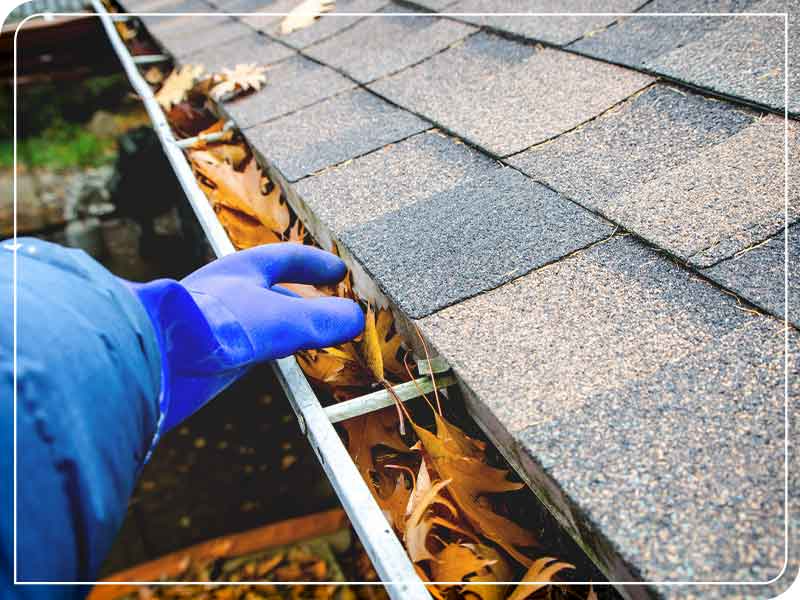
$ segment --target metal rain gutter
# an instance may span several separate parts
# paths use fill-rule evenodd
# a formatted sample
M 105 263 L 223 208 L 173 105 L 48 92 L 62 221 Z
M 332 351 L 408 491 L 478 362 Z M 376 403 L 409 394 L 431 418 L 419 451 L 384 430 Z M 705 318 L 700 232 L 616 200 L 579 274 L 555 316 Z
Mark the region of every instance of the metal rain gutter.
M 394 600 L 430 600 L 431 596 L 416 572 L 406 552 L 360 474 L 332 423 L 377 410 L 391 404 L 391 397 L 385 390 L 354 399 L 341 408 L 323 407 L 293 356 L 271 362 L 272 366 L 295 412 L 301 429 L 307 437 L 390 597 Z M 142 100 L 167 157 L 216 256 L 221 257 L 234 253 L 235 249 L 198 184 L 182 150 L 182 145 L 173 135 L 165 116 L 150 87 L 139 73 L 136 64 L 147 64 L 142 57 L 133 58 L 117 33 L 110 15 L 99 0 L 90 0 L 133 88 Z M 419 396 L 419 390 L 432 390 L 433 372 L 415 381 L 394 387 L 404 401 Z M 444 374 L 436 378 L 441 388 L 454 382 L 452 376 Z M 446 371 L 445 367 L 431 371 Z

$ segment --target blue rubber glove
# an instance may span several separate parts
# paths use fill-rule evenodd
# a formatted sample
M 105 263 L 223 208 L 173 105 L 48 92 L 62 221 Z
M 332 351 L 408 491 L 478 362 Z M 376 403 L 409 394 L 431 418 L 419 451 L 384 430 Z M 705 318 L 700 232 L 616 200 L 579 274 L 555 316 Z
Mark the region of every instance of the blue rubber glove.
M 254 363 L 287 356 L 299 350 L 337 345 L 356 337 L 364 328 L 363 312 L 355 302 L 340 298 L 303 299 L 275 285 L 280 283 L 331 284 L 340 280 L 347 272 L 344 263 L 333 254 L 301 244 L 284 243 L 260 246 L 222 258 L 198 270 L 179 282 L 164 279 L 142 284 L 126 282 L 142 302 L 154 326 L 162 358 L 161 420 L 158 430 L 164 432 L 175 426 L 240 377 Z

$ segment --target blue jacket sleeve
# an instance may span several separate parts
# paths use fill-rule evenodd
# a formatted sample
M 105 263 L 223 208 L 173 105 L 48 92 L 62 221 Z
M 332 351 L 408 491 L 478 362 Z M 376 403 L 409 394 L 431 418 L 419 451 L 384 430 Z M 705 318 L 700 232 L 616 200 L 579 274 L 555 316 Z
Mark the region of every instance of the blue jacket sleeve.
M 0 244 L 0 354 L 0 441 L 1 508 L 0 537 L 0 565 L 5 581 L 0 584 L 0 596 L 12 598 L 73 598 L 85 593 L 85 588 L 25 586 L 8 587 L 13 567 L 13 508 L 14 406 L 16 402 L 17 581 L 93 581 L 120 526 L 139 471 L 154 439 L 158 422 L 161 360 L 153 328 L 142 305 L 127 287 L 83 252 L 32 239 L 20 239 L 16 255 L 16 397 L 14 387 L 12 291 L 14 256 L 11 240 Z

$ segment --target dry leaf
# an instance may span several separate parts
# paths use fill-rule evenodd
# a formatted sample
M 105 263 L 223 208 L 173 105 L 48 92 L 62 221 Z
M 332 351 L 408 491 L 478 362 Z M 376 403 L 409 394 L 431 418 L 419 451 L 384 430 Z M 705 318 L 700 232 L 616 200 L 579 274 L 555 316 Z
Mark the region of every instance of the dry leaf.
M 116 29 L 123 41 L 128 42 L 132 40 L 136 37 L 137 33 L 135 29 L 131 28 L 126 22 L 122 21 L 117 21 L 114 23 Z
M 384 375 L 383 357 L 376 327 L 375 316 L 370 305 L 365 316 L 365 326 L 360 347 L 363 356 L 367 367 L 377 381 L 383 381 Z
M 427 539 L 433 524 L 430 518 L 426 518 L 426 514 L 429 509 L 436 501 L 441 491 L 451 482 L 449 480 L 439 481 L 431 486 L 421 498 L 406 521 L 403 538 L 406 549 L 413 563 L 434 559 L 427 546 Z
M 222 72 L 213 76 L 212 81 L 212 86 L 207 94 L 216 101 L 228 100 L 240 93 L 246 92 L 250 90 L 259 90 L 266 82 L 265 67 L 261 67 L 254 64 L 238 64 L 232 69 L 223 68 Z
M 285 237 L 285 241 L 299 243 L 305 243 L 306 239 L 306 231 L 304 225 L 298 218 L 294 225 L 289 230 Z
M 480 544 L 464 544 L 474 551 L 478 557 L 491 561 L 479 574 L 468 578 L 470 582 L 483 583 L 485 585 L 467 585 L 463 587 L 461 591 L 464 596 L 475 596 L 481 600 L 505 600 L 508 585 L 486 585 L 485 583 L 511 581 L 513 577 L 513 573 L 505 558 L 496 550 L 492 547 Z
M 437 600 L 445 600 L 445 597 L 441 590 L 435 585 L 427 585 L 426 588 L 429 593 Z M 415 570 L 419 576 L 422 581 L 426 583 L 431 581 L 427 574 L 421 566 L 417 564 L 413 564 Z
M 233 244 L 238 249 L 246 249 L 269 243 L 279 242 L 280 238 L 270 230 L 262 226 L 260 222 L 248 215 L 239 211 L 218 204 L 214 209 L 218 219 L 225 229 Z
M 149 67 L 145 72 L 143 76 L 146 81 L 152 85 L 156 85 L 160 83 L 164 80 L 164 73 L 157 67 Z
M 182 102 L 173 105 L 166 115 L 169 122 L 176 134 L 181 137 L 190 137 L 198 134 L 198 133 L 214 123 L 216 119 L 206 111 L 199 109 L 188 102 Z
M 279 187 L 274 185 L 268 193 L 263 192 L 264 178 L 256 161 L 251 159 L 243 171 L 238 171 L 229 164 L 221 161 L 215 156 L 204 150 L 192 150 L 188 154 L 196 173 L 200 174 L 211 186 L 200 180 L 200 184 L 215 208 L 219 205 L 244 214 L 254 219 L 274 234 L 275 241 L 280 241 L 280 237 L 289 225 L 290 217 L 288 207 L 280 200 L 281 192 Z
M 389 496 L 385 498 L 377 497 L 377 501 L 387 519 L 393 526 L 396 530 L 403 531 L 406 519 L 405 510 L 408 503 L 411 491 L 405 484 L 405 476 L 399 475 L 395 482 L 395 487 Z
M 398 433 L 396 414 L 392 407 L 347 420 L 342 424 L 348 435 L 347 449 L 363 478 L 376 496 L 385 496 L 380 489 L 382 479 L 375 464 L 373 456 L 373 447 L 384 446 L 398 452 L 407 453 L 409 449 Z M 377 484 L 374 478 L 378 478 Z
M 242 144 L 228 143 L 215 143 L 213 144 L 203 145 L 206 151 L 215 157 L 221 162 L 228 163 L 235 169 L 239 170 L 249 157 L 247 149 Z
M 281 35 L 286 35 L 294 31 L 305 28 L 313 24 L 323 13 L 331 11 L 335 8 L 335 0 L 305 0 L 291 11 L 282 21 L 280 25 L 280 31 Z
M 299 352 L 296 356 L 301 367 L 306 375 L 320 383 L 345 387 L 364 386 L 364 373 L 361 367 L 352 344 L 348 343 L 335 348 L 326 348 L 319 350 L 311 350 Z
M 165 110 L 169 110 L 173 105 L 182 102 L 187 93 L 193 86 L 204 70 L 203 66 L 199 65 L 184 65 L 184 66 L 174 70 L 169 75 L 160 89 L 155 95 L 156 100 Z
M 414 506 L 418 505 L 421 499 L 427 492 L 430 488 L 432 483 L 429 472 L 424 459 L 424 457 L 420 464 L 420 468 L 414 481 L 413 489 L 409 497 L 405 511 L 405 515 L 408 516 L 412 513 Z
M 460 582 L 467 576 L 471 574 L 477 574 L 495 561 L 477 556 L 474 550 L 474 546 L 462 544 L 448 544 L 442 551 L 437 554 L 431 565 L 433 580 L 439 582 Z
M 438 475 L 451 481 L 448 492 L 464 515 L 467 521 L 480 533 L 496 543 L 526 567 L 531 561 L 517 550 L 515 546 L 532 546 L 537 542 L 532 534 L 512 521 L 496 513 L 478 499 L 485 494 L 519 489 L 523 485 L 506 480 L 507 472 L 485 464 L 478 458 L 461 454 L 458 450 L 466 445 L 467 436 L 457 428 L 435 413 L 437 429 L 436 435 L 412 423 L 422 446 Z
M 574 569 L 574 565 L 562 562 L 556 562 L 557 559 L 550 557 L 546 557 L 537 560 L 532 564 L 521 581 L 520 585 L 517 586 L 507 600 L 525 600 L 548 584 L 543 582 L 551 582 L 554 575 L 565 569 Z M 539 583 L 525 583 L 527 582 L 541 582 Z
M 197 135 L 200 136 L 207 136 L 211 134 L 216 134 L 222 132 L 224 132 L 222 137 L 214 142 L 211 142 L 212 144 L 217 143 L 222 143 L 230 141 L 233 137 L 233 129 L 225 130 L 225 120 L 218 120 L 208 127 L 200 131 Z M 195 149 L 204 149 L 209 145 L 204 139 L 198 139 L 191 147 Z
M 316 286 L 306 284 L 288 283 L 281 283 L 280 286 L 303 298 L 318 298 L 329 297 L 329 295 L 320 290 Z
M 392 330 L 394 320 L 391 310 L 387 309 L 381 309 L 377 312 L 376 319 L 376 329 L 381 352 L 384 370 L 390 373 L 401 380 L 407 379 L 407 375 L 403 366 L 402 361 L 398 360 L 397 356 L 402 344 L 402 337 Z

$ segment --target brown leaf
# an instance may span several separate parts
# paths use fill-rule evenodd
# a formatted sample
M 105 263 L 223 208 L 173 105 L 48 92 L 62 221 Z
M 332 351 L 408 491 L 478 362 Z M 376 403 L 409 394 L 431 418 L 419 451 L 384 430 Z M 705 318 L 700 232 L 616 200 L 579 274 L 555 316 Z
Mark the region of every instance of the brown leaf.
M 485 583 L 511 581 L 513 577 L 513 573 L 505 557 L 492 547 L 480 544 L 467 544 L 480 558 L 491 561 L 482 572 L 469 578 L 469 582 L 484 583 L 484 585 L 467 585 L 462 588 L 462 594 L 467 597 L 475 596 L 483 600 L 504 600 L 509 585 L 485 585 Z
M 481 460 L 484 460 L 486 444 L 479 440 L 470 437 L 459 428 L 442 418 L 436 418 L 437 434 L 441 439 L 446 449 L 455 456 L 461 455 Z
M 209 126 L 216 120 L 211 114 L 204 110 L 199 109 L 188 102 L 181 102 L 172 106 L 166 114 L 167 119 L 177 135 L 184 137 L 188 137 L 196 135 L 201 131 Z
M 481 459 L 461 454 L 460 449 L 470 447 L 466 440 L 465 434 L 445 421 L 441 416 L 435 415 L 437 427 L 436 435 L 412 423 L 426 454 L 439 476 L 451 481 L 448 492 L 467 520 L 477 531 L 496 543 L 526 567 L 531 561 L 517 550 L 515 546 L 532 546 L 537 542 L 532 534 L 512 521 L 496 513 L 478 499 L 485 494 L 519 489 L 523 485 L 506 480 L 507 472 L 484 464 Z M 471 453 L 476 453 L 474 444 Z
M 421 462 L 417 475 L 414 480 L 413 489 L 409 497 L 405 511 L 405 515 L 408 516 L 412 513 L 414 506 L 418 505 L 423 496 L 428 492 L 432 484 L 431 478 L 424 459 Z
M 363 385 L 364 379 L 364 374 L 357 357 L 352 342 L 336 347 L 331 347 L 318 350 L 311 350 L 299 352 L 296 356 L 299 363 L 305 374 L 320 383 L 345 387 Z
M 381 309 L 377 311 L 376 320 L 376 327 L 377 335 L 380 346 L 384 370 L 403 380 L 407 379 L 407 375 L 401 361 L 397 359 L 398 352 L 402 344 L 402 337 L 395 332 L 391 332 L 394 320 L 391 310 L 387 309 Z
M 535 561 L 530 567 L 517 587 L 516 587 L 507 600 L 524 600 L 530 597 L 537 591 L 548 584 L 544 582 L 551 582 L 554 575 L 565 569 L 574 569 L 574 565 L 562 562 L 557 562 L 557 559 L 550 557 L 545 557 Z M 531 582 L 540 582 L 538 583 L 529 583 Z
M 460 544 L 448 544 L 442 551 L 437 554 L 431 565 L 433 580 L 439 582 L 460 582 L 468 575 L 479 572 L 495 561 L 477 556 L 470 545 Z
M 239 169 L 249 157 L 248 151 L 242 144 L 232 143 L 216 143 L 208 145 L 204 145 L 206 151 L 215 157 L 221 162 L 228 163 L 235 169 Z
M 427 585 L 426 588 L 429 593 L 437 600 L 445 600 L 445 597 L 441 590 L 435 585 Z M 414 568 L 417 573 L 422 581 L 427 583 L 431 581 L 424 569 L 418 564 L 413 564 Z
M 405 511 L 411 491 L 405 484 L 405 478 L 401 473 L 396 480 L 394 489 L 388 497 L 384 498 L 378 496 L 377 501 L 387 519 L 397 531 L 403 531 L 405 527 L 406 516 Z
M 146 81 L 152 85 L 156 85 L 160 83 L 164 80 L 164 73 L 157 67 L 149 67 L 145 72 L 143 76 Z
M 215 74 L 212 79 L 212 86 L 208 92 L 209 96 L 217 101 L 228 100 L 239 94 L 252 90 L 259 90 L 266 82 L 265 67 L 261 67 L 254 64 L 238 64 L 232 69 L 223 68 L 221 73 Z
M 383 357 L 375 321 L 375 315 L 370 305 L 365 316 L 365 327 L 363 333 L 362 340 L 359 345 L 363 357 L 367 367 L 377 381 L 383 381 L 384 377 Z
M 155 95 L 156 100 L 165 110 L 169 110 L 173 105 L 182 102 L 187 93 L 194 85 L 197 80 L 204 70 L 203 66 L 199 65 L 184 65 L 184 66 L 174 70 L 169 75 L 160 89 Z
M 238 249 L 245 249 L 254 247 L 264 244 L 280 242 L 280 238 L 272 231 L 262 226 L 260 222 L 245 213 L 232 209 L 220 204 L 214 207 L 217 217 L 234 245 Z
M 381 492 L 374 480 L 373 476 L 377 476 L 378 471 L 373 458 L 373 449 L 379 446 L 383 446 L 402 453 L 408 453 L 409 449 L 398 432 L 397 418 L 394 409 L 390 407 L 345 421 L 342 425 L 348 433 L 347 449 L 363 478 L 376 496 L 381 496 Z
M 302 222 L 298 219 L 295 223 L 289 230 L 285 237 L 285 241 L 299 243 L 304 243 L 306 236 L 306 231 L 304 226 Z
M 406 508 L 406 516 L 409 517 L 428 494 L 433 484 L 423 458 L 421 462 L 412 493 L 410 494 Z M 441 506 L 447 510 L 451 518 L 457 519 L 459 515 L 456 507 L 443 495 L 439 495 L 434 498 L 433 503 Z M 448 521 L 445 526 L 450 527 L 451 525 Z
M 320 17 L 322 13 L 329 12 L 335 8 L 335 0 L 306 0 L 295 7 L 282 21 L 280 25 L 280 31 L 281 35 L 286 35 L 294 31 L 305 28 L 311 25 Z
M 229 164 L 221 161 L 215 156 L 204 150 L 191 150 L 188 155 L 196 172 L 212 185 L 207 185 L 201 180 L 201 185 L 214 206 L 220 205 L 244 214 L 256 220 L 275 235 L 277 241 L 288 226 L 290 219 L 288 207 L 280 199 L 280 188 L 274 185 L 268 194 L 263 192 L 264 179 L 258 164 L 254 159 L 249 162 L 243 171 L 238 171 Z
M 285 288 L 303 298 L 316 298 L 329 297 L 329 293 L 328 295 L 313 285 L 292 283 L 280 283 L 281 287 Z
M 434 482 L 413 508 L 412 512 L 406 521 L 403 538 L 406 549 L 412 562 L 417 562 L 434 559 L 427 546 L 428 536 L 433 525 L 430 518 L 426 518 L 426 514 L 429 509 L 436 501 L 442 490 L 449 484 L 450 480 Z
M 115 21 L 114 25 L 123 41 L 128 42 L 134 39 L 137 35 L 136 30 L 130 27 L 126 22 L 122 21 Z
M 197 135 L 200 136 L 204 136 L 225 131 L 222 139 L 212 143 L 216 143 L 230 141 L 233 136 L 233 129 L 225 130 L 225 120 L 219 120 L 216 121 L 208 127 L 200 131 Z M 204 149 L 209 145 L 204 139 L 198 139 L 191 147 L 195 149 Z

